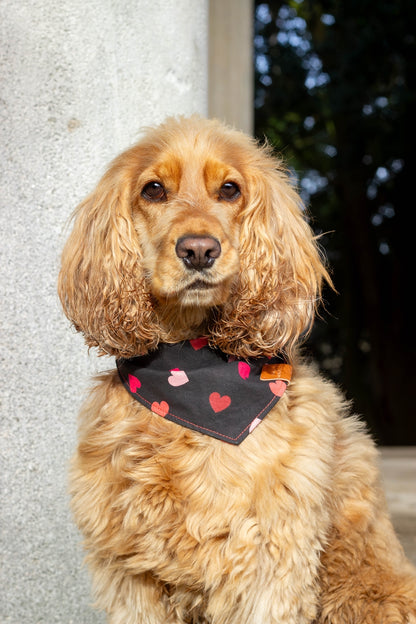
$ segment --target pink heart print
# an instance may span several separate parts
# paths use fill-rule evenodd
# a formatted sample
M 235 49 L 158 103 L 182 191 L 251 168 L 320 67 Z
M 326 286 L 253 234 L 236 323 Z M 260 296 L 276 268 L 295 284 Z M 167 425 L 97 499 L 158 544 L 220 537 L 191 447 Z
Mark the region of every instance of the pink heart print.
M 128 377 L 128 381 L 130 390 L 132 393 L 136 393 L 137 389 L 141 388 L 141 383 L 139 379 L 133 375 L 129 374 Z
M 198 337 L 200 338 L 190 340 L 190 343 L 194 350 L 197 351 L 208 345 L 208 338 L 206 337 Z
M 275 396 L 281 397 L 284 393 L 286 389 L 287 385 L 284 381 L 280 380 L 279 380 L 269 383 L 269 385 L 270 389 Z
M 151 411 L 160 416 L 165 417 L 169 410 L 169 406 L 167 402 L 163 401 L 159 403 L 155 401 L 155 402 L 152 403 L 151 407 Z
M 170 373 L 172 374 L 168 377 L 168 381 L 171 386 L 178 387 L 183 385 L 189 382 L 189 380 L 185 371 L 178 369 L 171 369 Z
M 252 432 L 262 421 L 257 416 L 252 422 L 250 425 L 249 429 L 249 433 L 253 433 Z
M 251 370 L 249 364 L 240 361 L 238 364 L 238 370 L 239 374 L 242 379 L 248 379 Z
M 218 392 L 214 392 L 210 394 L 209 399 L 210 404 L 214 412 L 217 413 L 222 411 L 228 408 L 231 403 L 231 398 L 227 395 L 221 396 Z

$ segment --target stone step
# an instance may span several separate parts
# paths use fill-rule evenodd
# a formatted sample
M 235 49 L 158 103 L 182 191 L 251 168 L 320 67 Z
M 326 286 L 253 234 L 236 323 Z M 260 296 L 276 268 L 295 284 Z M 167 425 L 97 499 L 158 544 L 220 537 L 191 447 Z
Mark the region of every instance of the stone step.
M 381 447 L 381 469 L 388 505 L 396 531 L 408 557 L 416 566 L 416 447 Z

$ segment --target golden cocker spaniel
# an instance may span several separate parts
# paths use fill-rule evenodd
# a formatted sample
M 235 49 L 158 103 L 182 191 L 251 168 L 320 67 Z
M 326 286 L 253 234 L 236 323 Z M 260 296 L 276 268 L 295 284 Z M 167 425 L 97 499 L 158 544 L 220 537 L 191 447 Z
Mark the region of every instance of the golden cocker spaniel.
M 281 163 L 252 139 L 217 122 L 194 117 L 169 120 L 146 133 L 139 143 L 116 158 L 94 191 L 77 209 L 74 227 L 63 253 L 59 291 L 64 310 L 89 345 L 116 357 L 118 369 L 101 376 L 85 404 L 80 417 L 79 443 L 70 474 L 74 516 L 84 536 L 98 606 L 108 612 L 110 624 L 416 624 L 416 575 L 394 534 L 380 486 L 375 446 L 358 419 L 352 415 L 337 389 L 301 360 L 296 346 L 310 328 L 323 281 L 330 281 L 300 199 Z

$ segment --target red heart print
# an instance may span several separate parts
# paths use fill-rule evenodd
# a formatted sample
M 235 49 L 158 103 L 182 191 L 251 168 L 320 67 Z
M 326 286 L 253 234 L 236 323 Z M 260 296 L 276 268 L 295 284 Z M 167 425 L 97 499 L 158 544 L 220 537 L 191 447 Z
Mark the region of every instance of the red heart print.
M 286 389 L 287 385 L 284 381 L 280 380 L 276 380 L 276 381 L 269 383 L 269 385 L 270 389 L 275 396 L 281 397 L 284 393 Z
M 240 361 L 238 364 L 238 370 L 239 374 L 242 379 L 248 379 L 249 376 L 251 371 L 249 364 L 245 362 Z
M 160 416 L 165 417 L 169 410 L 169 406 L 167 402 L 163 401 L 159 403 L 155 401 L 155 402 L 152 403 L 151 407 L 151 411 Z
M 183 385 L 189 382 L 189 379 L 185 371 L 178 369 L 171 369 L 171 374 L 168 378 L 168 382 L 171 386 L 178 387 Z
M 133 375 L 129 374 L 128 377 L 128 381 L 130 390 L 132 393 L 136 393 L 137 389 L 141 388 L 141 383 L 139 379 Z
M 228 395 L 221 396 L 218 392 L 214 392 L 210 394 L 209 399 L 210 404 L 214 412 L 218 413 L 228 408 L 231 403 L 231 399 Z
M 200 338 L 190 340 L 190 343 L 194 350 L 199 350 L 208 345 L 208 338 L 206 337 L 198 337 Z

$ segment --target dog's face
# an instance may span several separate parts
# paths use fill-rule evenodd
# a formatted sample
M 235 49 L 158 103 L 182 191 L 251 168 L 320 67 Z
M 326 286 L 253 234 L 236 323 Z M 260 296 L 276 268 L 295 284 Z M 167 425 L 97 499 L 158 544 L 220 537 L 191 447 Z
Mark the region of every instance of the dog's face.
M 174 149 L 167 149 L 157 154 L 154 161 L 140 173 L 137 182 L 139 192 L 132 212 L 133 220 L 143 254 L 143 268 L 148 278 L 150 291 L 164 304 L 183 306 L 210 307 L 225 303 L 239 270 L 239 251 L 240 217 L 246 201 L 246 185 L 243 176 L 218 149 L 214 152 L 207 152 L 205 144 L 190 146 L 186 140 Z
M 194 117 L 189 119 L 169 120 L 157 128 L 149 130 L 140 142 L 115 160 L 92 194 L 78 207 L 74 229 L 64 250 L 58 291 L 67 315 L 84 334 L 88 345 L 99 347 L 103 352 L 127 357 L 145 353 L 161 341 L 174 342 L 205 333 L 213 344 L 229 353 L 243 357 L 289 352 L 299 337 L 310 325 L 323 278 L 328 278 L 311 230 L 305 220 L 302 204 L 279 161 L 272 157 L 269 149 L 259 146 L 250 138 L 215 122 Z

